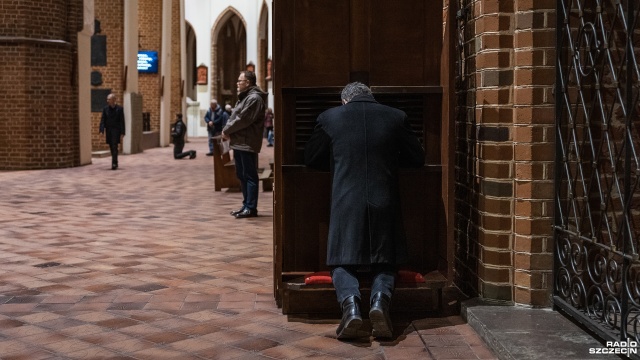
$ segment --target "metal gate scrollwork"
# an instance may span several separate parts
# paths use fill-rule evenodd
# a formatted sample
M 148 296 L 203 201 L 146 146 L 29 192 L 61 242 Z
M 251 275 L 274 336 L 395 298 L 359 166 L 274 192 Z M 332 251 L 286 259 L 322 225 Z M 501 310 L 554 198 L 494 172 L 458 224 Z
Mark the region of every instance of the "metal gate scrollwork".
M 555 244 L 554 305 L 605 339 L 611 341 L 640 340 L 640 264 L 638 253 L 640 229 L 640 147 L 639 90 L 640 28 L 639 19 L 640 1 L 634 0 L 558 0 L 557 5 L 556 82 L 555 88 L 556 110 L 555 200 L 554 239 Z

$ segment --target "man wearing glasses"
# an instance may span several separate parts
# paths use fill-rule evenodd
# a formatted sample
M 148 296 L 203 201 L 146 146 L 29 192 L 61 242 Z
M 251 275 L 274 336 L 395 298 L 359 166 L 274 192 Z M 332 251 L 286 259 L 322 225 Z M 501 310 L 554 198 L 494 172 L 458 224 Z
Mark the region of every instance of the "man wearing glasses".
M 259 181 L 257 170 L 258 155 L 262 146 L 263 123 L 266 105 L 267 93 L 263 92 L 256 84 L 256 74 L 251 71 L 241 71 L 237 83 L 238 101 L 222 131 L 222 140 L 230 140 L 230 148 L 234 150 L 234 157 L 236 169 L 236 174 L 241 184 L 243 199 L 242 207 L 230 213 L 238 219 L 257 216 L 257 208 Z

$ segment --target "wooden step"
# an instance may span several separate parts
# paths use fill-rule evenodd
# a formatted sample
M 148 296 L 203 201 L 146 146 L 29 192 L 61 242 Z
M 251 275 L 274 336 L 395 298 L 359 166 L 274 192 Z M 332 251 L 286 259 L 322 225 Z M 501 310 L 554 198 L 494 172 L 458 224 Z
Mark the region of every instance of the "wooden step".
M 272 191 L 273 189 L 273 182 L 274 178 L 273 175 L 273 171 L 270 169 L 263 169 L 259 175 L 259 180 L 262 182 L 263 186 L 263 191 Z
M 299 277 L 283 282 L 283 314 L 290 315 L 301 318 L 327 317 L 339 317 L 341 313 L 336 297 L 334 288 L 332 284 L 305 284 L 304 277 Z M 437 270 L 424 275 L 425 283 L 396 283 L 396 287 L 392 301 L 391 313 L 421 313 L 439 310 L 442 306 L 442 290 L 447 284 L 447 279 Z M 370 284 L 363 282 L 360 288 L 361 295 L 364 300 L 362 304 L 363 312 L 368 312 L 370 292 Z

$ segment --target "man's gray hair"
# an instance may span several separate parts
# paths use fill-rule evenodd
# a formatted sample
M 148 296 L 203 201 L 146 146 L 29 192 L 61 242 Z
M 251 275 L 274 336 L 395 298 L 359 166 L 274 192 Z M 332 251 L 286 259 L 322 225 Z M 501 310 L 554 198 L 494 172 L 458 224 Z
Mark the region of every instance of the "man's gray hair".
M 371 95 L 371 90 L 367 86 L 362 83 L 358 82 L 354 82 L 347 84 L 344 88 L 341 93 L 341 99 L 347 102 L 349 102 L 355 97 L 362 94 Z

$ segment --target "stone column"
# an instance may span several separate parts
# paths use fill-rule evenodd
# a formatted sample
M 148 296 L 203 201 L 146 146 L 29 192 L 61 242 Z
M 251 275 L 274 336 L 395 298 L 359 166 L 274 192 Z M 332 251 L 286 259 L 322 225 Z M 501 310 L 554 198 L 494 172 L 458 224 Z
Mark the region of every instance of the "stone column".
M 138 77 L 137 64 L 138 44 L 139 40 L 138 35 L 138 0 L 126 0 L 124 4 L 124 64 L 126 71 L 124 82 L 123 95 L 123 105 L 125 113 L 126 136 L 123 141 L 123 153 L 128 154 L 138 153 L 142 151 L 142 122 L 141 97 L 138 93 Z

